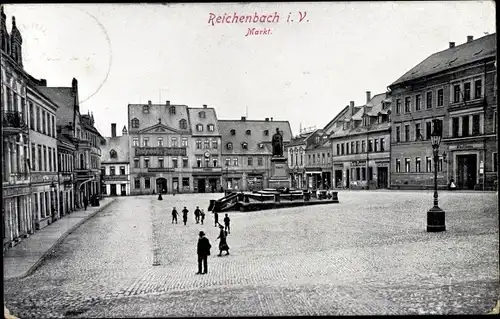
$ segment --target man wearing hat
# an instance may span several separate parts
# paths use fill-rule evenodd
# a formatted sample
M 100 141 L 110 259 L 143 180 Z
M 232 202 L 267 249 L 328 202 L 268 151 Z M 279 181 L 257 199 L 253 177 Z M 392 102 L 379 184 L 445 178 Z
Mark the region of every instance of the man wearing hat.
M 205 237 L 205 233 L 201 230 L 199 233 L 199 238 L 197 247 L 198 261 L 198 272 L 195 274 L 207 274 L 208 270 L 208 256 L 210 255 L 210 251 L 211 245 L 208 239 L 208 238 Z M 202 271 L 202 262 L 203 264 L 204 271 Z

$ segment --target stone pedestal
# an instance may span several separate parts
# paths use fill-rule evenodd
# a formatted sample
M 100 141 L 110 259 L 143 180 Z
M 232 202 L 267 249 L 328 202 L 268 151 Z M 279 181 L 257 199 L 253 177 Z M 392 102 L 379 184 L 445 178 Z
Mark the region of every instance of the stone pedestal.
M 287 157 L 271 157 L 271 175 L 269 179 L 269 188 L 277 188 L 282 187 L 289 188 L 291 187 L 287 172 Z

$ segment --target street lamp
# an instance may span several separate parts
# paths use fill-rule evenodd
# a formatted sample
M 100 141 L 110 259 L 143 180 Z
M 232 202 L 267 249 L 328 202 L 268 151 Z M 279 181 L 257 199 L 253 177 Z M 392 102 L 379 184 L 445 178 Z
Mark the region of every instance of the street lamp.
M 446 230 L 445 221 L 445 213 L 438 205 L 437 177 L 438 164 L 439 156 L 439 148 L 442 137 L 442 130 L 441 121 L 434 119 L 433 122 L 433 130 L 431 134 L 431 142 L 433 151 L 434 163 L 434 204 L 432 208 L 427 212 L 427 232 L 438 232 Z

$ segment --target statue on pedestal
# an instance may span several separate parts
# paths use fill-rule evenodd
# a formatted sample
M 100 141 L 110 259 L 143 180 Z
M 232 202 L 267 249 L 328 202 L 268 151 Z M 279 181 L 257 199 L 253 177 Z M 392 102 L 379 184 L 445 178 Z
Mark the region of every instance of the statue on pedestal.
M 283 137 L 279 130 L 279 128 L 276 128 L 276 132 L 272 137 L 272 153 L 273 157 L 275 156 L 279 157 L 283 157 Z

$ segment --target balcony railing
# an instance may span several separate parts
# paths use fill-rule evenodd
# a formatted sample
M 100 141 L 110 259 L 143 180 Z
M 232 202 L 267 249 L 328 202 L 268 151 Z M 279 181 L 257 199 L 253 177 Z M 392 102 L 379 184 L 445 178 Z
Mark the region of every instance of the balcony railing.
M 23 119 L 21 112 L 13 111 L 5 111 L 3 115 L 2 127 L 6 128 L 25 129 L 27 129 L 27 126 Z

